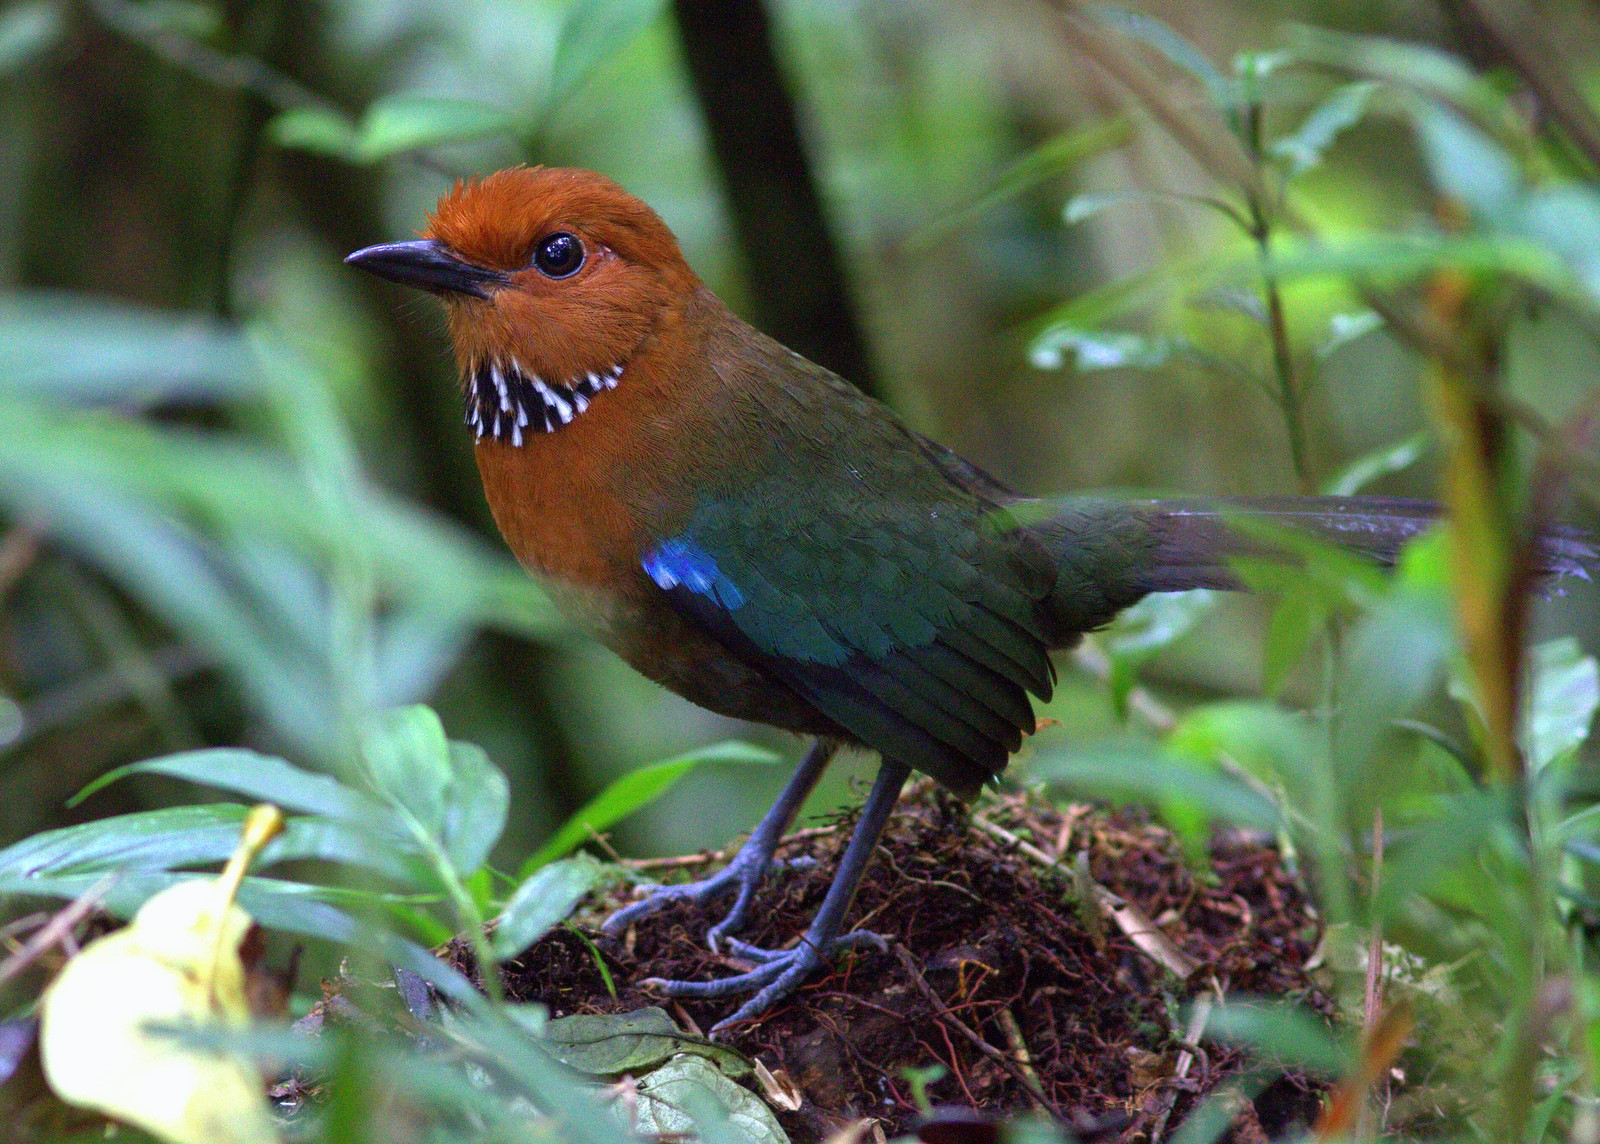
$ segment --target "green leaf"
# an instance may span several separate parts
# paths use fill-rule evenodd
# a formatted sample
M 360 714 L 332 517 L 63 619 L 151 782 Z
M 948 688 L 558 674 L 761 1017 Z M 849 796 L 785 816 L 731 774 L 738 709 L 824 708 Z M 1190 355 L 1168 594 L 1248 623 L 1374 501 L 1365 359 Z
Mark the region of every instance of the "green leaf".
M 210 863 L 226 858 L 237 848 L 246 807 L 236 804 L 214 804 L 198 806 L 181 806 L 106 818 L 38 833 L 0 851 L 0 875 L 19 878 L 95 870 L 149 870 Z
M 1113 116 L 1052 138 L 1026 154 L 1000 175 L 991 188 L 964 206 L 959 207 L 917 231 L 906 244 L 907 250 L 918 251 L 926 249 L 1000 204 L 1048 180 L 1075 168 L 1088 158 L 1124 144 L 1132 135 L 1131 124 L 1124 116 Z
M 731 1080 L 703 1057 L 685 1053 L 678 1055 L 638 1080 L 637 1089 L 639 1096 L 636 1127 L 639 1134 L 660 1139 L 699 1138 L 710 1144 L 788 1144 L 788 1139 L 768 1106 L 754 1093 Z
M 444 825 L 447 791 L 453 778 L 449 743 L 438 716 L 427 706 L 415 705 L 384 712 L 362 740 L 362 755 L 375 788 L 409 813 L 436 838 Z
M 1600 665 L 1593 656 L 1585 654 L 1575 638 L 1565 637 L 1532 646 L 1529 656 L 1530 682 L 1525 704 L 1526 710 L 1521 744 L 1531 771 L 1536 773 L 1551 763 L 1573 752 L 1587 739 L 1600 699 Z
M 222 14 L 216 6 L 196 0 L 145 0 L 138 7 L 151 28 L 170 35 L 199 40 L 212 40 L 225 31 L 226 25 Z
M 544 865 L 519 885 L 498 917 L 493 938 L 493 949 L 498 957 L 508 960 L 520 955 L 569 915 L 589 892 L 614 875 L 585 855 Z
M 99 871 L 166 870 L 225 862 L 236 849 L 248 807 L 230 803 L 175 807 L 106 818 L 36 834 L 0 852 L 0 875 L 26 877 Z M 296 816 L 288 819 L 283 833 L 269 844 L 256 861 L 258 868 L 293 860 L 317 859 L 370 869 L 399 881 L 414 882 L 418 869 L 412 848 L 389 839 L 378 840 L 361 830 L 326 820 Z
M 1195 818 L 1220 819 L 1268 830 L 1275 829 L 1280 818 L 1276 807 L 1269 798 L 1244 783 L 1192 759 L 1166 752 L 1154 744 L 1130 738 L 1047 748 L 1037 744 L 1029 765 L 1030 774 L 1055 786 L 1121 801 L 1156 802 L 1164 815 L 1180 814 L 1192 825 Z
M 1396 88 L 1421 91 L 1464 110 L 1476 121 L 1500 123 L 1509 133 L 1524 132 L 1496 81 L 1476 73 L 1458 57 L 1434 47 L 1375 36 L 1359 36 L 1306 25 L 1292 25 L 1287 31 L 1291 49 L 1303 59 L 1339 70 L 1373 77 Z
M 1290 802 L 1301 806 L 1309 799 L 1316 770 L 1325 766 L 1326 749 L 1306 717 L 1265 701 L 1236 701 L 1201 705 L 1185 712 L 1165 742 L 1168 750 L 1203 761 L 1213 761 L 1224 754 L 1268 787 L 1287 790 Z
M 1355 1064 L 1349 1047 L 1331 1032 L 1324 1019 L 1302 1008 L 1276 1004 L 1230 1002 L 1214 1009 L 1206 1025 L 1206 1038 L 1249 1048 L 1274 1064 L 1287 1064 L 1331 1078 L 1345 1075 Z
M 1405 591 L 1377 603 L 1348 636 L 1339 668 L 1338 687 L 1341 703 L 1334 722 L 1334 768 L 1342 783 L 1354 784 L 1370 762 L 1379 742 L 1392 732 L 1395 721 L 1409 715 L 1436 688 L 1458 646 L 1450 611 L 1443 600 Z
M 1366 310 L 1352 313 L 1333 314 L 1329 321 L 1329 336 L 1314 349 L 1318 360 L 1324 360 L 1345 346 L 1382 328 L 1384 324 L 1383 318 L 1374 311 Z
M 664 0 L 571 0 L 558 33 L 551 65 L 547 107 L 552 110 L 566 101 L 604 61 L 629 44 L 644 28 L 657 19 L 664 5 Z
M 1224 200 L 1209 196 L 1174 192 L 1136 189 L 1076 195 L 1066 203 L 1063 209 L 1063 222 L 1069 226 L 1080 223 L 1112 207 L 1136 202 L 1155 203 L 1174 203 L 1206 207 L 1222 215 L 1235 224 L 1248 230 L 1248 222 L 1236 208 Z
M 1327 495 L 1348 496 L 1356 494 L 1374 480 L 1409 468 L 1427 452 L 1432 440 L 1430 433 L 1425 430 L 1420 430 L 1408 436 L 1351 461 L 1323 484 L 1322 492 Z
M 257 801 L 270 802 L 286 810 L 303 811 L 336 821 L 373 827 L 386 822 L 397 836 L 401 832 L 390 811 L 366 795 L 344 785 L 329 776 L 304 770 L 282 759 L 241 748 L 215 748 L 185 752 L 121 766 L 93 780 L 68 801 L 73 807 L 112 783 L 133 774 L 158 774 L 240 794 Z
M 60 38 L 64 26 L 60 5 L 50 0 L 16 4 L 0 14 L 0 75 L 16 70 L 50 49 Z
M 1152 594 L 1118 614 L 1099 637 L 1112 665 L 1111 686 L 1113 706 L 1120 718 L 1126 715 L 1127 696 L 1137 681 L 1137 670 L 1152 657 L 1185 635 L 1200 619 L 1214 608 L 1218 596 L 1209 590 L 1199 589 L 1193 591 Z
M 1065 361 L 1065 351 L 1070 351 L 1076 369 L 1084 371 L 1118 368 L 1152 369 L 1164 364 L 1181 344 L 1177 340 L 1121 331 L 1095 331 L 1056 325 L 1034 339 L 1029 351 L 1030 363 L 1040 369 L 1060 369 Z
M 500 108 L 466 100 L 402 95 L 382 98 L 369 105 L 363 118 L 357 148 L 359 162 L 371 164 L 400 153 L 451 143 L 462 142 L 508 132 L 515 126 L 512 117 Z
M 360 134 L 355 122 L 335 110 L 316 107 L 290 109 L 275 117 L 268 126 L 268 137 L 279 147 L 308 151 L 354 162 L 360 147 Z
M 234 398 L 261 391 L 262 378 L 237 331 L 203 314 L 157 310 L 75 294 L 33 292 L 0 297 L 0 390 L 36 394 L 66 401 L 98 401 L 137 406 L 161 400 Z
M 518 877 L 524 879 L 543 866 L 562 856 L 659 797 L 690 771 L 705 763 L 774 763 L 780 758 L 772 752 L 746 743 L 724 742 L 633 771 L 612 782 L 603 792 L 573 815 L 520 869 Z
M 1359 81 L 1342 87 L 1311 112 L 1297 130 L 1273 142 L 1270 152 L 1287 163 L 1289 177 L 1293 178 L 1320 164 L 1326 151 L 1341 133 L 1361 120 L 1371 97 L 1379 85 L 1372 81 Z
M 1331 610 L 1314 585 L 1296 584 L 1275 596 L 1263 650 L 1263 688 L 1270 694 L 1278 694 L 1315 639 L 1325 629 Z
M 1524 182 L 1516 163 L 1505 150 L 1462 117 L 1436 105 L 1428 104 L 1418 114 L 1417 127 L 1423 151 L 1440 191 L 1465 206 L 1482 219 L 1504 220 L 1521 198 Z
M 1152 48 L 1169 61 L 1202 82 L 1215 109 L 1226 112 L 1236 105 L 1236 93 L 1230 80 L 1192 44 L 1163 22 L 1144 13 L 1111 7 L 1099 8 L 1097 13 L 1103 22 Z
M 410 95 L 396 95 L 377 99 L 366 108 L 359 125 L 334 109 L 302 108 L 285 112 L 273 120 L 269 128 L 271 139 L 281 147 L 328 155 L 356 165 L 371 165 L 403 153 L 511 132 L 516 124 L 512 116 L 499 108 L 475 101 Z
M 1285 238 L 1278 242 L 1268 260 L 1239 258 L 1234 270 L 1239 274 L 1267 275 L 1282 280 L 1331 276 L 1370 276 L 1382 278 L 1408 278 L 1451 267 L 1467 272 L 1499 274 L 1521 279 L 1588 310 L 1594 303 L 1589 286 L 1558 253 L 1546 245 L 1511 235 L 1475 233 L 1448 235 L 1429 233 L 1365 233 L 1326 240 Z
M 448 746 L 451 777 L 444 795 L 444 813 L 441 832 L 442 844 L 459 872 L 465 876 L 481 868 L 504 828 L 509 806 L 509 785 L 504 775 L 490 760 L 482 749 L 472 744 L 452 741 Z
M 748 1059 L 733 1049 L 682 1032 L 663 1008 L 649 1007 L 637 1011 L 600 1015 L 580 1015 L 550 1020 L 543 1025 L 542 1035 L 551 1055 L 567 1066 L 592 1076 L 617 1077 L 627 1073 L 638 1077 L 680 1053 L 700 1056 L 711 1062 L 722 1075 L 738 1078 L 751 1074 L 752 1068 Z

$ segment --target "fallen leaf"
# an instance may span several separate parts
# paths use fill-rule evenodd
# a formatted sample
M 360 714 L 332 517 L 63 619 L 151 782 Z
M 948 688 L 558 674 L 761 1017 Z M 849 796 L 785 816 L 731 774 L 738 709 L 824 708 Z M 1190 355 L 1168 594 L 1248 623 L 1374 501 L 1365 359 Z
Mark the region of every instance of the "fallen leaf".
M 39 1051 L 50 1087 L 65 1101 L 128 1122 L 174 1144 L 275 1144 L 280 1139 L 264 1102 L 264 1080 L 255 1065 L 243 1056 L 192 1048 L 150 1026 L 245 1027 L 250 1023 L 245 967 L 239 952 L 255 921 L 233 901 L 250 859 L 282 828 L 283 816 L 275 807 L 257 807 L 246 821 L 242 843 L 220 877 L 185 881 L 148 899 L 127 927 L 89 944 L 68 962 L 43 996 Z

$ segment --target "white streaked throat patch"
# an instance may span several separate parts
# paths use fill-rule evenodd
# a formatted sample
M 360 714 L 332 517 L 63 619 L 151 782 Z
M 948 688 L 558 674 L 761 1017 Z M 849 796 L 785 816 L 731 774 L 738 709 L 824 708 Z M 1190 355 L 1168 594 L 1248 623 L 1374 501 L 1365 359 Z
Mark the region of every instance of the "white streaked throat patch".
M 527 370 L 514 360 L 488 359 L 474 364 L 469 372 L 465 394 L 466 420 L 478 439 L 489 437 L 521 447 L 526 434 L 557 431 L 587 411 L 592 401 L 603 391 L 616 388 L 624 370 L 622 363 L 561 381 L 547 380 Z

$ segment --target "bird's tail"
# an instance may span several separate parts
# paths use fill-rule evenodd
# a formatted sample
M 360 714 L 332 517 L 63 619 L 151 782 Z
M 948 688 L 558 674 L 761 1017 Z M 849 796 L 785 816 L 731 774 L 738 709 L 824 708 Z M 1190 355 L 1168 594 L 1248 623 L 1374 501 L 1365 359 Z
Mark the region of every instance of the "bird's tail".
M 1438 505 L 1416 500 L 1381 497 L 1289 497 L 1219 498 L 1125 501 L 1096 498 L 1070 498 L 1049 504 L 1047 517 L 1027 526 L 1055 557 L 1060 572 L 1052 604 L 1060 620 L 1070 630 L 1090 630 L 1148 593 L 1203 588 L 1233 589 L 1240 587 L 1229 561 L 1238 555 L 1285 555 L 1268 541 L 1231 525 L 1230 520 L 1257 518 L 1266 524 L 1295 530 L 1390 566 L 1404 544 L 1434 524 L 1441 511 Z M 1576 576 L 1587 581 L 1600 566 L 1600 541 L 1585 532 L 1562 527 L 1544 533 L 1537 551 L 1537 572 L 1548 577 Z

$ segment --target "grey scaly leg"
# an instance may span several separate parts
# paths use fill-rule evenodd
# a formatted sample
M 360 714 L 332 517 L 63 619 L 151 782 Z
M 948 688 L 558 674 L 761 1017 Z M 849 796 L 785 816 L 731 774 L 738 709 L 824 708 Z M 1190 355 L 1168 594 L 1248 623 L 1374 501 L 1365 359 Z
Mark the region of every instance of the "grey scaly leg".
M 756 969 L 731 977 L 705 982 L 649 979 L 642 984 L 653 986 L 674 997 L 713 998 L 754 991 L 755 995 L 730 1016 L 713 1027 L 713 1032 L 758 1015 L 795 989 L 800 983 L 838 951 L 864 944 L 887 945 L 881 936 L 863 930 L 840 935 L 843 919 L 878 840 L 911 770 L 902 763 L 885 760 L 879 771 L 860 818 L 820 909 L 799 944 L 791 950 L 767 950 L 730 939 L 730 952 L 742 958 L 760 963 Z
M 788 783 L 732 861 L 724 869 L 706 879 L 678 885 L 649 887 L 647 897 L 612 914 L 602 925 L 603 932 L 613 936 L 624 931 L 632 923 L 678 901 L 705 903 L 737 884 L 738 894 L 730 911 L 706 933 L 708 945 L 716 953 L 722 939 L 742 926 L 759 885 L 770 867 L 778 843 L 837 750 L 837 743 L 819 738 L 808 749 Z

